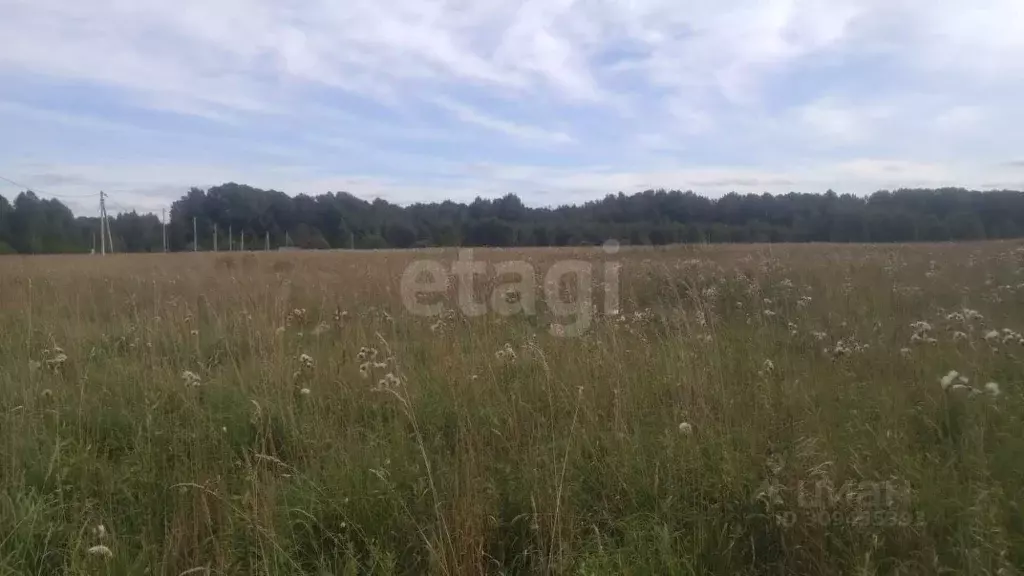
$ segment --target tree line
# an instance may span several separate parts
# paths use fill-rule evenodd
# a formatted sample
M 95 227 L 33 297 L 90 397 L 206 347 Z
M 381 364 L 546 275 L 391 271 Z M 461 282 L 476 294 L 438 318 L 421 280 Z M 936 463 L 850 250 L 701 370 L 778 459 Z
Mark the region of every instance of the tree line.
M 367 201 L 345 192 L 290 196 L 282 192 L 229 183 L 207 189 L 192 188 L 172 205 L 166 231 L 169 251 L 212 250 L 215 242 L 222 251 L 244 239 L 247 248 L 362 249 L 444 246 L 552 246 L 597 245 L 613 238 L 625 244 L 760 242 L 908 242 L 1024 238 L 1024 192 L 1007 190 L 979 192 L 959 188 L 882 190 L 867 197 L 836 193 L 730 194 L 714 199 L 688 191 L 650 190 L 630 195 L 620 193 L 582 204 L 554 207 L 527 207 L 515 194 L 463 203 L 449 201 L 401 206 L 379 199 Z M 0 253 L 83 253 L 98 247 L 99 218 L 76 216 L 58 199 L 43 199 L 27 190 L 10 202 L 0 195 Z M 162 252 L 164 228 L 159 216 L 133 211 L 108 218 L 114 245 L 117 252 Z

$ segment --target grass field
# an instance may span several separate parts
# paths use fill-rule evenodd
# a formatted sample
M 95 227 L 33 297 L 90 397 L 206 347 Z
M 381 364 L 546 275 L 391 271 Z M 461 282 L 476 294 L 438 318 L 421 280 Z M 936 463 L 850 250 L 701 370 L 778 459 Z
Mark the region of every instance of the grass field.
M 541 297 L 535 314 L 501 315 L 495 308 L 530 296 L 499 286 L 510 278 L 493 271 L 474 286 L 479 297 L 497 295 L 489 313 L 469 318 L 458 310 L 458 282 L 449 281 L 441 317 L 416 316 L 402 303 L 401 274 L 414 259 L 453 260 L 455 251 L 411 251 L 19 257 L 0 258 L 0 574 L 1011 574 L 1024 564 L 1024 245 L 1019 242 L 904 246 L 743 246 L 649 249 L 477 250 L 475 257 L 494 263 L 522 258 L 536 270 L 538 295 L 549 267 L 570 259 L 593 262 L 591 321 L 582 334 L 558 336 L 549 329 L 561 307 Z M 565 302 L 587 303 L 579 281 L 556 289 Z M 616 279 L 619 311 L 603 295 L 607 278 Z

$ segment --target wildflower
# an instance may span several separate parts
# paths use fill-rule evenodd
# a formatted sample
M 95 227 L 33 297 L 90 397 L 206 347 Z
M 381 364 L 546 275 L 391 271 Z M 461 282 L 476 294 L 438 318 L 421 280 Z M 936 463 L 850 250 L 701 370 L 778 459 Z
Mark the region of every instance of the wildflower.
M 956 342 L 964 341 L 968 339 L 968 335 L 961 331 L 956 331 L 953 335 L 953 341 Z
M 928 323 L 924 321 L 917 321 L 910 325 L 913 330 L 917 333 L 921 333 L 928 332 L 932 330 L 932 326 Z
M 506 343 L 502 349 L 498 350 L 495 354 L 496 358 L 501 361 L 505 361 L 510 362 L 515 361 L 517 356 L 515 351 L 509 343 Z
M 766 359 L 764 362 L 763 367 L 763 371 L 766 373 L 771 373 L 773 372 L 775 368 L 774 364 L 770 359 Z
M 360 365 L 359 370 L 361 377 L 368 378 L 370 374 L 370 368 L 371 364 L 369 362 L 365 362 Z
M 987 342 L 992 343 L 1000 338 L 1000 333 L 995 330 L 989 330 L 984 336 L 984 338 Z
M 313 369 L 315 364 L 313 358 L 309 355 L 304 353 L 299 356 L 299 362 L 303 368 L 308 369 Z
M 106 534 L 106 530 L 104 524 L 99 524 L 92 529 L 93 536 L 98 540 L 101 540 L 105 538 Z
M 707 320 L 706 316 L 702 310 L 697 310 L 695 314 L 696 321 L 700 327 L 707 327 Z
M 984 387 L 985 391 L 994 397 L 998 397 L 1001 393 L 1000 387 L 999 387 L 998 383 L 994 382 L 987 382 Z
M 54 351 L 56 352 L 54 356 L 46 360 L 46 366 L 52 370 L 56 371 L 63 367 L 68 358 L 66 354 L 61 351 L 60 348 L 55 348 Z
M 311 390 L 308 388 L 301 388 L 299 391 L 300 394 L 304 396 L 308 396 L 311 394 Z
M 383 369 L 387 368 L 387 363 L 385 362 L 373 362 L 372 365 L 374 369 Z
M 87 552 L 89 555 L 101 557 L 108 559 L 113 557 L 113 553 L 107 546 L 101 545 L 97 545 L 88 549 Z
M 201 380 L 199 376 L 195 373 L 188 370 L 184 370 L 181 374 L 181 378 L 187 387 L 197 387 L 201 385 Z
M 824 332 L 820 331 L 814 331 L 810 333 L 812 334 L 811 335 L 814 339 L 818 341 L 822 341 L 826 339 L 828 335 Z
M 969 380 L 965 376 L 961 375 L 955 370 L 952 370 L 940 379 L 940 383 L 943 389 L 944 390 L 948 389 L 954 382 L 958 381 L 963 384 L 967 384 Z
M 1014 341 L 1018 341 L 1019 343 L 1024 344 L 1024 336 L 1018 333 L 1013 330 L 1006 328 L 1003 332 L 1003 336 L 1002 340 L 1003 344 L 1008 344 Z
M 764 310 L 764 315 L 768 317 L 772 317 L 776 316 L 776 313 L 774 311 L 770 310 Z
M 378 386 L 383 389 L 393 388 L 399 385 L 401 381 L 399 377 L 398 377 L 392 373 L 388 373 L 378 382 Z
M 693 431 L 693 427 L 690 423 L 686 422 L 681 422 L 678 427 L 680 432 L 685 435 L 691 435 Z
M 360 362 L 365 362 L 368 360 L 374 360 L 377 356 L 378 352 L 375 348 L 361 347 L 357 357 Z
M 444 328 L 444 324 L 443 319 L 439 319 L 434 323 L 430 325 L 430 330 L 432 333 L 436 333 L 440 331 Z
M 910 358 L 912 353 L 912 352 L 910 348 L 903 347 L 905 348 L 901 348 L 900 353 L 904 358 Z

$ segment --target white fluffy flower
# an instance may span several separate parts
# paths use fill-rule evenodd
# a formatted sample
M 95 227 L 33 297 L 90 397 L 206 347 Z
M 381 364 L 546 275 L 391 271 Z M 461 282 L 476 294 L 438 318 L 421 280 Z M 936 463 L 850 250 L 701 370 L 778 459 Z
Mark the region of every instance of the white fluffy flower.
M 181 378 L 185 385 L 189 387 L 197 387 L 201 385 L 201 380 L 199 376 L 195 373 L 188 370 L 184 370 L 181 374 Z
M 960 375 L 957 371 L 952 370 L 940 379 L 940 383 L 944 391 L 947 389 L 956 382 L 967 385 L 968 379 L 964 376 Z
M 998 397 L 1001 393 L 1001 391 L 998 383 L 994 382 L 987 382 L 984 387 L 985 391 L 994 397 Z
M 685 435 L 691 435 L 693 431 L 693 427 L 690 423 L 686 422 L 681 422 L 678 427 L 680 432 Z
M 87 553 L 93 556 L 97 556 L 105 558 L 112 558 L 113 554 L 111 550 L 107 546 L 101 545 L 97 545 L 88 549 Z

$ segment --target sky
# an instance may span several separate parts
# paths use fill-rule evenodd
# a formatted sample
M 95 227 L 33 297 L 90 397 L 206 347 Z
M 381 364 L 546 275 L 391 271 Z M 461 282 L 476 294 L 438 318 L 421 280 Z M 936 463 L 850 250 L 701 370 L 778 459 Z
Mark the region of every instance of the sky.
M 714 197 L 727 193 L 845 192 L 860 194 L 900 187 L 1024 188 L 1024 0 L 175 0 L 0 0 L 0 175 L 64 201 L 79 214 L 95 213 L 99 189 L 109 193 L 111 210 L 160 211 L 193 186 L 207 187 L 230 181 L 297 194 L 341 191 L 402 204 L 517 194 L 529 205 L 559 205 L 652 188 L 683 189 Z M 0 194 L 12 198 L 21 188 L 0 181 Z

